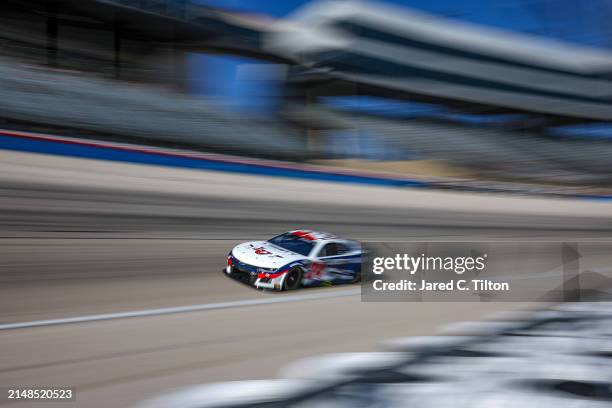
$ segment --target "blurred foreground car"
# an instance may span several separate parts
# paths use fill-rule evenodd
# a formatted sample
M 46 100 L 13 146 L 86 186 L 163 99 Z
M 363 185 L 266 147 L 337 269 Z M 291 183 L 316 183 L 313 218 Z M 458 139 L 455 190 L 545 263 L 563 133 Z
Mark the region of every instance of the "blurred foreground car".
M 361 278 L 361 246 L 358 242 L 338 237 L 331 234 L 306 230 L 296 230 L 287 232 L 265 241 L 246 242 L 235 246 L 228 255 L 225 273 L 241 281 L 262 289 L 285 290 L 293 290 L 302 286 L 316 286 L 358 282 Z

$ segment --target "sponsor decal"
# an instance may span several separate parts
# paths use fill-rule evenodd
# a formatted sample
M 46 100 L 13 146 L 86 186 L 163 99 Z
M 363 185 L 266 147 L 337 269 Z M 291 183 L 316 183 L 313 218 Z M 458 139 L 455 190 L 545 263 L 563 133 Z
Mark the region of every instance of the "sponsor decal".
M 327 265 L 323 262 L 317 261 L 313 261 L 311 264 L 308 274 L 306 276 L 307 279 L 320 279 Z

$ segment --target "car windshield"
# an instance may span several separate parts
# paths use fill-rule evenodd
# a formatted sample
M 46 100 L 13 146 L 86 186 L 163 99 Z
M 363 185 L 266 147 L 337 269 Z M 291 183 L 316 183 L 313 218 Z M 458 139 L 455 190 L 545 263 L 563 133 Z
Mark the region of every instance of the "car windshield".
M 280 247 L 297 253 L 305 256 L 309 255 L 314 245 L 314 242 L 305 238 L 294 235 L 291 233 L 284 233 L 269 240 L 268 242 Z

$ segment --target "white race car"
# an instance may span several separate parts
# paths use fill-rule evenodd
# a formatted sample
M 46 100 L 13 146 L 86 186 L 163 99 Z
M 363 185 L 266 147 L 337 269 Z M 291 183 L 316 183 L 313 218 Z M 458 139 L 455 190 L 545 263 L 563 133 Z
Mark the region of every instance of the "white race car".
M 228 255 L 225 273 L 239 280 L 261 289 L 288 290 L 294 290 L 303 285 L 310 286 L 327 285 L 358 282 L 361 277 L 361 260 L 362 254 L 361 245 L 356 241 L 340 238 L 331 234 L 306 230 L 297 230 L 287 232 L 265 241 L 246 242 L 235 246 Z

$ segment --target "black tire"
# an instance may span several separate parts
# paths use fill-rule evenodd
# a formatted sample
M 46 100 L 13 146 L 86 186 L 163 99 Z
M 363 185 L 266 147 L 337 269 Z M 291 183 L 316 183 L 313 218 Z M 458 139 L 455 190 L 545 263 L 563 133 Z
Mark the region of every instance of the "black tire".
M 300 268 L 292 268 L 287 274 L 283 282 L 283 290 L 288 291 L 297 289 L 301 286 L 303 273 Z

